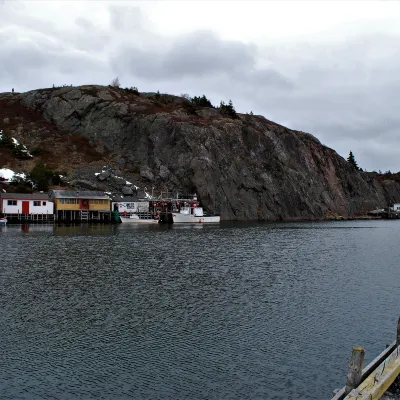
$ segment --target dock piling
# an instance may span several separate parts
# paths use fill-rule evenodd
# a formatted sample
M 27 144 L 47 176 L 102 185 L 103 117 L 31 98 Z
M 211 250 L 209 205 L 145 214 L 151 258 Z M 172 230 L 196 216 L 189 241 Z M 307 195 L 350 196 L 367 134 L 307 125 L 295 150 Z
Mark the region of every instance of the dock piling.
M 365 353 L 365 349 L 361 347 L 354 347 L 353 349 L 346 381 L 346 385 L 345 392 L 346 395 L 350 393 L 350 391 L 358 387 L 361 382 L 362 372 L 364 364 Z
M 345 386 L 334 391 L 334 397 L 330 400 L 380 400 L 386 391 L 390 389 L 392 384 L 400 374 L 400 316 L 397 321 L 397 332 L 396 339 L 381 353 L 365 367 L 363 367 L 365 354 L 365 349 L 360 347 L 354 347 L 353 349 Z

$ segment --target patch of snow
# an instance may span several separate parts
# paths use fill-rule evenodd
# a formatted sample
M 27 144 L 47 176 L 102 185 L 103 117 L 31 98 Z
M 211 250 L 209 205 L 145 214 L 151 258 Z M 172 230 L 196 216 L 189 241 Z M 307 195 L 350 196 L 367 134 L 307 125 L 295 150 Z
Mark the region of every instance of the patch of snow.
M 132 185 L 132 183 L 128 181 L 126 181 L 126 185 Z
M 10 180 L 15 174 L 15 172 L 10 169 L 6 168 L 2 168 L 4 169 L 0 169 L 0 176 L 6 179 L 6 180 Z
M 3 137 L 3 130 L 0 130 L 0 139 L 4 138 Z
M 24 173 L 15 173 L 14 176 L 20 177 L 24 179 L 26 179 L 26 174 Z
M 149 193 L 145 192 L 145 194 L 146 198 L 151 199 L 152 197 Z
M 12 140 L 15 146 L 18 146 L 19 144 L 18 140 L 13 137 L 12 136 Z
M 59 175 L 60 178 L 64 178 L 64 176 L 63 175 Z
M 33 157 L 30 153 L 25 145 L 23 145 L 23 149 L 21 151 L 25 153 L 30 157 Z
M 138 186 L 134 185 L 133 185 L 136 190 L 140 189 L 139 188 Z
M 101 174 L 99 173 L 95 173 L 96 174 L 93 174 L 97 176 Z

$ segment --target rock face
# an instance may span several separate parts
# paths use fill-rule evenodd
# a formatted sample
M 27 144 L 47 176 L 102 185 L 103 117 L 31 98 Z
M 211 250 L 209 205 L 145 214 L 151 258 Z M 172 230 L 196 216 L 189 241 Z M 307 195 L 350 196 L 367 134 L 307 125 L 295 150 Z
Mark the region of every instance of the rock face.
M 294 220 L 323 218 L 329 213 L 339 214 L 345 217 L 366 212 L 377 207 L 385 207 L 391 201 L 400 201 L 400 185 L 395 181 L 379 182 L 368 174 L 354 170 L 348 163 L 333 150 L 324 146 L 313 135 L 287 129 L 260 116 L 240 115 L 236 118 L 225 117 L 216 109 L 197 107 L 181 97 L 150 94 L 136 94 L 127 90 L 98 86 L 84 86 L 39 90 L 14 95 L 22 106 L 40 116 L 48 123 L 54 125 L 67 139 L 71 134 L 86 137 L 102 154 L 107 150 L 110 159 L 123 171 L 134 174 L 145 183 L 156 188 L 195 193 L 209 211 L 219 213 L 222 219 Z M 115 178 L 106 170 L 97 175 L 97 183 L 113 180 L 113 186 L 119 186 L 127 194 L 131 194 L 123 179 Z

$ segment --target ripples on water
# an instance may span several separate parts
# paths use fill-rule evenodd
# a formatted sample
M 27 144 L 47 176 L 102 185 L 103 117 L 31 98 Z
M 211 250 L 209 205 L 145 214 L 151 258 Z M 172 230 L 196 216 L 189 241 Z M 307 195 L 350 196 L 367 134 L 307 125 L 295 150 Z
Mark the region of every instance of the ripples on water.
M 66 227 L 40 226 L 0 228 L 0 399 L 329 399 L 334 388 L 343 386 L 351 349 L 355 344 L 366 347 L 368 361 L 378 354 L 395 336 L 400 290 L 399 255 L 400 221 L 349 222 L 286 224 L 222 224 L 218 226 L 162 226 L 140 227 L 105 225 Z

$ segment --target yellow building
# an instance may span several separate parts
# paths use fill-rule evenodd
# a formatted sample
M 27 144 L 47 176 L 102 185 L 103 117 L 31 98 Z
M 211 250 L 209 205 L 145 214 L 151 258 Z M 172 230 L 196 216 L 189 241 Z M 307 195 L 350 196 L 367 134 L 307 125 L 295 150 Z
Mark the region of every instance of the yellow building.
M 53 200 L 56 214 L 58 219 L 65 220 L 105 220 L 111 217 L 111 200 L 104 192 L 92 191 L 80 191 L 58 190 L 53 190 L 50 194 L 50 198 Z

